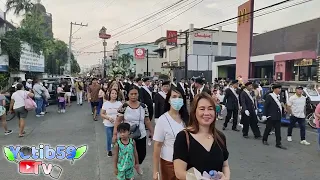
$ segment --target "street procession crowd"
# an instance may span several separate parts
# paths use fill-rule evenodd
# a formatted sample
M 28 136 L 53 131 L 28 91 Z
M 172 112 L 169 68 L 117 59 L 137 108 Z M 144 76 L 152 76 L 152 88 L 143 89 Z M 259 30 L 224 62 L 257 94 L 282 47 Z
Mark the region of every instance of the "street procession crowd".
M 300 129 L 301 145 L 311 145 L 306 141 L 305 116 L 306 97 L 302 95 L 303 87 L 297 86 L 295 95 L 290 97 L 285 109 L 281 103 L 279 96 L 281 89 L 281 84 L 273 84 L 270 92 L 263 97 L 261 88 L 263 84 L 250 82 L 243 83 L 241 79 L 233 80 L 215 79 L 213 83 L 208 82 L 202 77 L 187 79 L 182 79 L 178 82 L 166 80 L 155 80 L 148 78 L 132 77 L 124 78 L 116 77 L 112 79 L 82 78 L 78 77 L 74 83 L 62 80 L 56 90 L 57 95 L 58 113 L 66 113 L 67 106 L 71 106 L 71 91 L 75 91 L 77 98 L 77 105 L 81 106 L 85 100 L 91 104 L 92 121 L 97 121 L 101 117 L 106 133 L 106 152 L 109 157 L 114 157 L 114 172 L 119 180 L 134 179 L 134 169 L 139 174 L 144 174 L 140 167 L 146 156 L 147 144 L 153 143 L 153 180 L 182 180 L 193 177 L 199 172 L 204 177 L 211 179 L 229 180 L 231 175 L 228 161 L 229 155 L 226 138 L 222 132 L 228 130 L 228 124 L 232 121 L 232 130 L 238 132 L 242 126 L 242 134 L 245 139 L 249 138 L 249 126 L 252 131 L 255 139 L 261 139 L 264 145 L 269 145 L 268 137 L 274 130 L 276 138 L 276 148 L 286 149 L 281 142 L 281 119 L 283 112 L 291 113 L 291 122 L 288 127 L 287 140 L 291 142 L 293 128 L 298 121 Z M 11 95 L 11 100 L 8 113 L 15 113 L 19 119 L 19 137 L 23 137 L 25 133 L 24 128 L 28 111 L 35 110 L 37 118 L 45 115 L 49 97 L 48 88 L 45 83 L 37 79 L 15 84 L 16 91 Z M 257 102 L 260 98 L 265 99 L 264 108 L 262 119 L 266 121 L 266 127 L 263 133 L 260 132 L 257 117 Z M 7 136 L 13 132 L 7 126 L 4 107 L 8 103 L 4 97 L 8 95 L 4 91 L 0 96 L 2 125 Z M 320 112 L 320 104 L 315 109 L 315 117 L 319 135 L 319 145 L 320 143 L 320 128 L 319 124 Z M 224 120 L 222 131 L 216 126 L 216 120 Z

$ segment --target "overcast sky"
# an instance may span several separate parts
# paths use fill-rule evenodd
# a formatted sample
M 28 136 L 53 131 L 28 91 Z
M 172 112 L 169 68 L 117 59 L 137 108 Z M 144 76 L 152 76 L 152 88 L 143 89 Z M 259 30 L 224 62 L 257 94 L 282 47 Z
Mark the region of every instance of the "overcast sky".
M 48 12 L 53 14 L 53 29 L 54 37 L 62 40 L 68 42 L 70 27 L 70 21 L 84 24 L 88 23 L 88 27 L 83 27 L 72 36 L 75 38 L 82 38 L 74 40 L 73 50 L 77 51 L 94 52 L 103 50 L 102 43 L 97 44 L 91 47 L 83 49 L 85 47 L 99 41 L 98 33 L 102 26 L 105 26 L 109 31 L 125 25 L 141 17 L 145 16 L 179 0 L 41 0 Z M 122 32 L 116 37 L 108 40 L 108 50 L 112 49 L 116 41 L 122 43 L 151 42 L 165 35 L 166 30 L 172 30 L 187 29 L 190 23 L 194 23 L 196 28 L 202 27 L 211 24 L 233 17 L 237 16 L 237 7 L 247 0 L 205 0 L 193 8 L 167 23 L 163 24 L 166 21 L 180 13 L 192 5 L 192 4 L 184 8 L 182 7 L 195 0 L 189 0 L 177 10 L 172 10 L 173 13 L 143 27 L 134 31 L 137 27 L 133 28 L 129 33 Z M 259 33 L 276 29 L 308 20 L 320 17 L 320 0 L 313 0 L 313 1 L 277 12 L 260 17 L 254 19 L 254 32 Z M 76 57 L 80 65 L 88 65 L 97 64 L 104 54 L 83 54 Z M 255 9 L 270 5 L 283 0 L 255 0 Z M 223 30 L 236 30 L 236 24 L 232 24 L 227 26 L 223 26 Z M 19 19 L 9 13 L 7 19 L 19 23 Z M 116 34 L 129 26 L 110 32 L 111 35 Z M 300 2 L 305 0 L 293 0 L 293 2 L 282 6 L 281 7 Z M 151 32 L 142 36 L 141 35 L 158 26 L 160 27 Z M 4 10 L 4 2 L 7 0 L 0 0 L 1 4 L 1 9 Z M 74 27 L 75 32 L 79 27 Z M 155 18 L 149 21 L 153 21 L 159 18 Z M 268 10 L 260 13 L 268 12 Z

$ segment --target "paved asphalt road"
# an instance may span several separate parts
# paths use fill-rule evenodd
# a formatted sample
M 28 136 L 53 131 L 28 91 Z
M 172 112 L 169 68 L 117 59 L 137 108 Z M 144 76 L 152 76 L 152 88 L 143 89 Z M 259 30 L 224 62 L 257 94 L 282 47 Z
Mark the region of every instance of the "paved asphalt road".
M 0 143 L 2 146 L 11 144 L 22 145 L 37 145 L 41 143 L 49 144 L 53 146 L 60 144 L 66 145 L 73 144 L 77 146 L 87 144 L 89 147 L 88 151 L 82 159 L 77 161 L 72 165 L 67 161 L 58 161 L 53 163 L 59 164 L 63 169 L 63 173 L 60 179 L 65 180 L 111 180 L 115 179 L 113 173 L 113 163 L 112 159 L 106 156 L 105 147 L 105 131 L 102 122 L 93 122 L 91 116 L 89 105 L 85 104 L 81 107 L 74 104 L 65 114 L 56 114 L 54 105 L 48 108 L 49 113 L 45 117 L 39 118 L 35 118 L 34 113 L 30 113 L 27 122 L 26 130 L 27 134 L 25 138 L 18 138 L 17 120 L 16 119 L 9 122 L 9 127 L 14 130 L 14 133 L 8 136 L 0 135 Z M 229 159 L 232 180 L 295 180 L 306 179 L 315 180 L 320 179 L 319 169 L 320 155 L 316 150 L 317 149 L 316 142 L 317 136 L 314 130 L 308 129 L 307 136 L 307 140 L 312 143 L 311 146 L 303 146 L 299 144 L 299 133 L 298 129 L 294 129 L 293 142 L 289 143 L 285 140 L 286 129 L 284 126 L 282 130 L 283 143 L 289 150 L 283 150 L 275 148 L 275 138 L 273 134 L 269 139 L 270 146 L 266 146 L 262 145 L 261 141 L 253 139 L 251 134 L 251 139 L 243 139 L 240 133 L 234 132 L 230 130 L 224 132 L 227 137 L 227 143 L 230 154 Z M 40 180 L 51 179 L 41 175 L 37 177 L 31 176 L 21 175 L 17 173 L 17 164 L 7 162 L 4 156 L 0 154 L 0 180 Z M 139 176 L 135 179 L 152 180 L 152 147 L 148 147 L 147 157 L 142 166 L 145 175 Z M 218 126 L 221 130 L 222 121 L 218 121 Z M 262 132 L 265 129 L 261 128 Z

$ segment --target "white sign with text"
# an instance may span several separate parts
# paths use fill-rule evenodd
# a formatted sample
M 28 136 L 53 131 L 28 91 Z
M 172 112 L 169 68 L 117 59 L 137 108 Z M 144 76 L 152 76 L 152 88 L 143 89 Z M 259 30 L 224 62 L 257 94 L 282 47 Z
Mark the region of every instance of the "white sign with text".
M 20 69 L 21 71 L 40 72 L 44 72 L 45 63 L 45 59 L 42 53 L 42 51 L 40 55 L 33 51 L 32 47 L 27 43 L 22 42 L 21 48 L 22 47 L 20 58 Z

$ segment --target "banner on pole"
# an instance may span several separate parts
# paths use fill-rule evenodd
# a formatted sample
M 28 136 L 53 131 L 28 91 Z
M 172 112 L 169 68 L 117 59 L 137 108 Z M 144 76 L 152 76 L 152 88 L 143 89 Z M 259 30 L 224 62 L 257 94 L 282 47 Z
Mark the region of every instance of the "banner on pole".
M 178 37 L 177 35 L 177 31 L 175 31 L 167 30 L 167 45 L 172 46 L 177 46 L 177 41 Z

